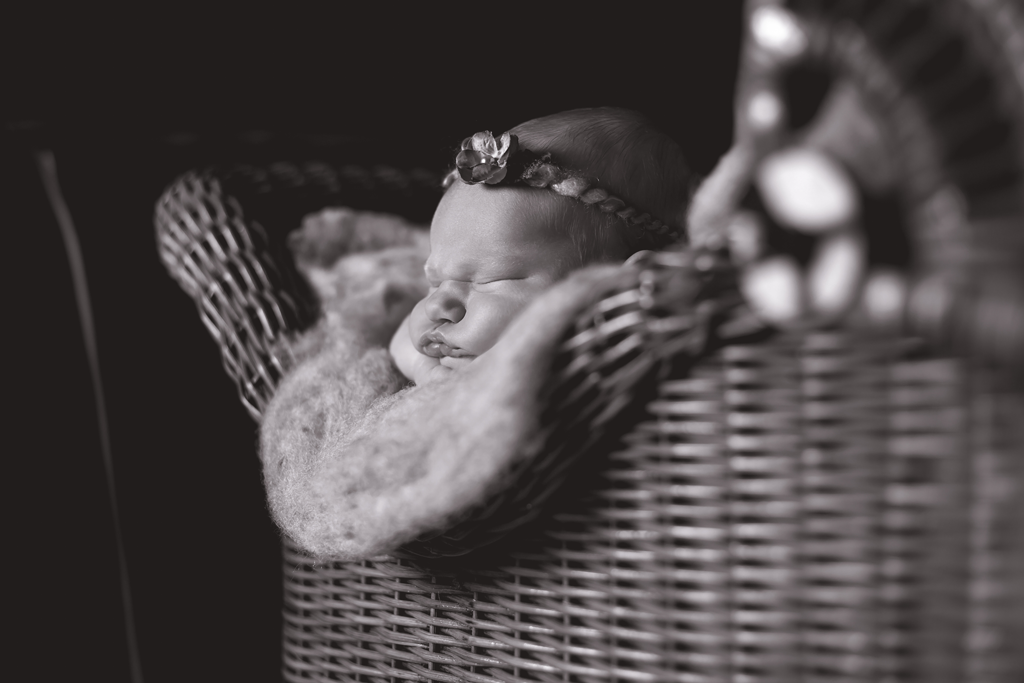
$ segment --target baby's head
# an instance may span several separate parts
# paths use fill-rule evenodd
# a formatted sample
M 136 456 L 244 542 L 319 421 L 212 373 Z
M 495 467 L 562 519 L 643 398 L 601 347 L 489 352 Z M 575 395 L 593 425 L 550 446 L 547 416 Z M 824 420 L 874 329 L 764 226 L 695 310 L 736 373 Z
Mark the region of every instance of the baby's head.
M 466 365 L 492 347 L 510 321 L 539 294 L 573 270 L 591 263 L 622 262 L 638 250 L 661 246 L 673 240 L 683 222 L 689 193 L 689 172 L 679 147 L 637 113 L 618 109 L 584 109 L 532 120 L 508 131 L 518 139 L 519 151 L 510 155 L 505 175 L 496 164 L 500 182 L 462 182 L 453 170 L 452 182 L 439 204 L 431 224 L 430 255 L 424 268 L 430 285 L 429 294 L 417 304 L 393 338 L 390 348 L 400 370 L 417 384 Z M 468 159 L 460 153 L 459 168 L 467 178 L 475 158 L 470 147 Z

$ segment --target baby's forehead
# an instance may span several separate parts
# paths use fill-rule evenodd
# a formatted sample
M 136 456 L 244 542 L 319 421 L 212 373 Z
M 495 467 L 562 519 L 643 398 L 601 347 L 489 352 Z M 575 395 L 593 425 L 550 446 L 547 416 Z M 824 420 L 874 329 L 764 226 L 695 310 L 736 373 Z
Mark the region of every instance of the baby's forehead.
M 468 248 L 481 240 L 492 242 L 496 241 L 508 243 L 546 241 L 560 238 L 563 232 L 558 228 L 567 218 L 565 199 L 547 191 L 530 188 L 495 188 L 457 184 L 449 189 L 438 208 L 431 226 L 431 238 L 445 239 L 451 237 Z
M 478 236 L 478 239 L 464 239 L 432 240 L 430 253 L 425 266 L 427 272 L 455 269 L 466 273 L 483 269 L 530 264 L 539 251 L 550 250 L 563 240 L 540 240 L 533 230 L 526 226 L 514 225 L 510 224 Z M 566 245 L 569 240 L 565 238 Z
M 431 253 L 427 263 L 428 275 L 447 268 L 470 269 L 474 267 L 528 266 L 534 260 L 538 266 L 549 261 L 546 257 L 549 252 L 560 253 L 571 247 L 571 241 L 563 226 L 566 218 L 564 209 L 555 201 L 561 198 L 544 191 L 533 191 L 527 188 L 488 188 L 464 186 L 453 188 L 440 204 L 431 227 Z

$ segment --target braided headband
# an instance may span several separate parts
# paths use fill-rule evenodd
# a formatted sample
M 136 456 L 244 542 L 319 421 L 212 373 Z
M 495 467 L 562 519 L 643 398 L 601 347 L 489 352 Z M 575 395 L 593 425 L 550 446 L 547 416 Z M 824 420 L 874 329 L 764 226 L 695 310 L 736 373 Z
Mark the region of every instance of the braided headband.
M 518 137 L 505 131 L 497 141 L 490 131 L 483 131 L 465 139 L 456 158 L 456 167 L 444 178 L 443 187 L 447 188 L 458 178 L 468 184 L 506 185 L 523 184 L 532 187 L 549 189 L 560 195 L 572 198 L 606 213 L 614 213 L 634 230 L 633 236 L 645 246 L 651 248 L 661 248 L 679 239 L 681 231 L 634 207 L 595 184 L 593 180 L 550 162 L 550 154 L 541 155 L 519 147 Z

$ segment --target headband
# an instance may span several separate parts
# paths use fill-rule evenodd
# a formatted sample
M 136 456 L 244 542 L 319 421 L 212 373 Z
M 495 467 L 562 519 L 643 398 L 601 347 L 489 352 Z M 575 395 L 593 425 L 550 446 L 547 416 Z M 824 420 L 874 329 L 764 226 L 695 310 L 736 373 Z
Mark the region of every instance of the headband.
M 517 135 L 504 132 L 497 141 L 490 131 L 483 131 L 465 139 L 456 158 L 456 167 L 444 178 L 443 185 L 447 189 L 457 178 L 466 184 L 507 185 L 524 184 L 531 187 L 549 189 L 562 196 L 570 197 L 605 213 L 615 214 L 634 230 L 633 236 L 647 248 L 661 248 L 679 239 L 681 234 L 679 230 L 628 204 L 623 200 L 600 187 L 591 179 L 552 163 L 550 154 L 541 155 L 520 147 Z

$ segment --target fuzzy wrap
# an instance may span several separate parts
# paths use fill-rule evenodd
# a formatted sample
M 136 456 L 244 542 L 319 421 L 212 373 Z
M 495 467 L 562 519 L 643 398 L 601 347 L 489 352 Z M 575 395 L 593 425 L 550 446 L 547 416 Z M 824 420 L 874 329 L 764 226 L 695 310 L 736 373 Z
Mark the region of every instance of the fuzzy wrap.
M 316 559 L 354 561 L 386 553 L 427 532 L 442 530 L 505 483 L 503 474 L 522 458 L 530 458 L 541 445 L 536 435 L 544 381 L 560 341 L 578 314 L 617 284 L 626 271 L 617 267 L 590 267 L 574 274 L 538 298 L 514 320 L 496 345 L 464 370 L 429 385 L 409 387 L 385 349 L 391 334 L 425 290 L 421 268 L 426 255 L 423 244 L 414 238 L 401 246 L 345 255 L 327 271 L 305 270 L 322 298 L 325 313 L 319 324 L 292 344 L 299 360 L 279 387 L 263 418 L 260 434 L 262 462 L 270 509 L 280 528 Z

